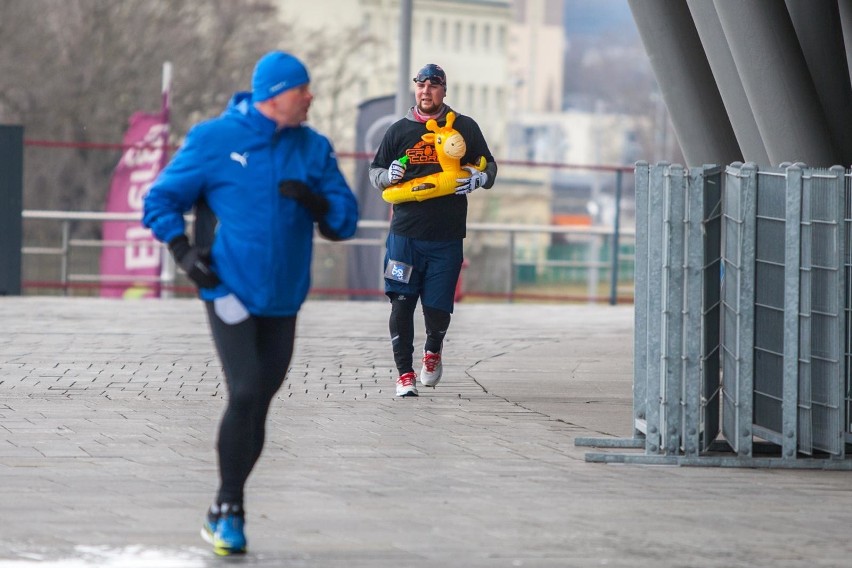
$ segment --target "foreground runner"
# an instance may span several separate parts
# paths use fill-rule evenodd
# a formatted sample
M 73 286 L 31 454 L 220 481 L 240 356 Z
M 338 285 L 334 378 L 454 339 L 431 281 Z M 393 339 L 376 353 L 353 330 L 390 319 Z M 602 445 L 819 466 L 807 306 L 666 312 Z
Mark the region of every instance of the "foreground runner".
M 267 411 L 286 374 L 293 351 L 297 314 L 309 290 L 314 221 L 324 237 L 334 240 L 352 237 L 357 225 L 357 203 L 338 166 L 330 141 L 304 124 L 312 99 L 307 68 L 295 57 L 283 52 L 270 52 L 258 61 L 252 79 L 253 92 L 236 93 L 222 116 L 194 126 L 182 147 L 152 186 L 145 199 L 143 224 L 168 246 L 177 263 L 199 288 L 199 296 L 205 301 L 213 339 L 222 364 L 228 388 L 227 406 L 220 424 L 217 444 L 220 476 L 219 492 L 207 515 L 201 532 L 220 556 L 246 551 L 244 485 L 263 449 Z M 200 202 L 215 215 L 218 225 L 210 250 L 191 244 L 185 232 L 184 213 Z

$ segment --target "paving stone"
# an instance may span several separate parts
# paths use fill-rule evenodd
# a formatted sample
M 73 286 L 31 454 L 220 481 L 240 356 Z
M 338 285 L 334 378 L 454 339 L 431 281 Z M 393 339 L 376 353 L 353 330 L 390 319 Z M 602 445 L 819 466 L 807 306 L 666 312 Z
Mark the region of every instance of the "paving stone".
M 459 304 L 444 345 L 445 376 L 437 389 L 422 388 L 419 399 L 394 398 L 395 375 L 387 333 L 388 306 L 383 302 L 310 301 L 299 315 L 296 349 L 287 380 L 270 408 L 265 451 L 249 481 L 246 505 L 251 554 L 242 562 L 250 566 L 397 567 L 662 567 L 847 566 L 852 553 L 848 530 L 852 500 L 849 472 L 621 466 L 586 463 L 575 437 L 632 435 L 632 309 L 628 306 Z M 48 566 L 122 565 L 121 560 L 151 558 L 152 565 L 221 566 L 197 534 L 217 482 L 215 436 L 226 396 L 224 377 L 210 340 L 203 305 L 196 300 L 122 301 L 91 298 L 2 297 L 0 301 L 0 508 L 4 520 L 0 534 L 0 568 L 36 558 Z

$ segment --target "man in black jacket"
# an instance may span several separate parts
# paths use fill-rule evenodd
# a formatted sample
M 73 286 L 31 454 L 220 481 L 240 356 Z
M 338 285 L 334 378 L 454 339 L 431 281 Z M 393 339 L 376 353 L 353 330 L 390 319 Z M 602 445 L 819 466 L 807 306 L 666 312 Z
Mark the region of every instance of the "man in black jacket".
M 396 396 L 417 396 L 416 375 L 413 368 L 414 314 L 419 297 L 425 319 L 426 337 L 420 377 L 421 385 L 434 387 L 442 377 L 442 345 L 453 311 L 455 291 L 463 260 L 463 240 L 466 235 L 467 194 L 480 187 L 490 188 L 494 184 L 497 166 L 478 125 L 472 118 L 456 113 L 453 126 L 464 138 L 466 150 L 460 164 L 475 164 L 484 156 L 487 167 L 481 172 L 469 167 L 470 177 L 460 177 L 455 194 L 419 201 L 411 201 L 394 204 L 392 221 L 386 245 L 385 266 L 385 292 L 391 303 L 389 326 L 395 363 L 399 373 L 396 386 Z M 426 122 L 432 118 L 442 127 L 446 122 L 446 115 L 453 110 L 444 103 L 447 88 L 446 75 L 440 66 L 428 63 L 415 76 L 415 104 L 404 117 L 389 127 L 372 162 L 369 174 L 372 185 L 381 190 L 395 184 L 442 171 L 434 146 L 421 138 L 427 131 Z

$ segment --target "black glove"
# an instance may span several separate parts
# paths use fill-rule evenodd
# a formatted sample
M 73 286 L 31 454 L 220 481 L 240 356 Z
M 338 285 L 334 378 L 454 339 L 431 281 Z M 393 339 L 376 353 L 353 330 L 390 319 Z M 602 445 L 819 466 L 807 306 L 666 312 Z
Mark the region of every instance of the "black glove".
M 282 196 L 294 199 L 309 211 L 315 221 L 320 221 L 329 210 L 329 202 L 325 197 L 312 191 L 309 186 L 302 182 L 297 180 L 285 180 L 279 183 L 279 191 Z
M 180 235 L 167 244 L 176 262 L 184 271 L 189 279 L 193 282 L 200 288 L 212 288 L 216 286 L 221 282 L 217 275 L 210 269 L 210 262 L 209 251 L 201 250 L 196 247 L 191 246 L 186 235 Z
M 324 238 L 330 241 L 341 241 L 343 240 L 336 232 L 331 229 L 327 223 L 323 220 L 324 221 L 319 221 L 317 225 L 320 235 Z

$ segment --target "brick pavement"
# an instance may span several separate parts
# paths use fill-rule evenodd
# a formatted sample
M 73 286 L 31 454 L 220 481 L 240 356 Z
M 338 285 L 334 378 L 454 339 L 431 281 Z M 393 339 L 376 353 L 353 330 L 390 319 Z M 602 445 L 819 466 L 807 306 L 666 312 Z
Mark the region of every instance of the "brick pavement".
M 446 375 L 438 389 L 424 391 L 419 399 L 393 398 L 394 375 L 387 337 L 387 305 L 374 302 L 308 302 L 300 317 L 296 352 L 288 379 L 270 413 L 266 451 L 249 481 L 247 507 L 250 554 L 237 563 L 253 566 L 391 567 L 614 566 L 624 567 L 849 566 L 852 551 L 847 534 L 852 508 L 849 472 L 621 466 L 586 463 L 574 437 L 630 435 L 632 314 L 631 307 L 461 304 L 445 345 Z M 217 566 L 231 562 L 213 557 L 197 534 L 202 516 L 217 482 L 213 440 L 223 401 L 222 373 L 211 347 L 201 302 L 191 300 L 120 302 L 111 299 L 0 298 L 0 568 L 118 566 Z

